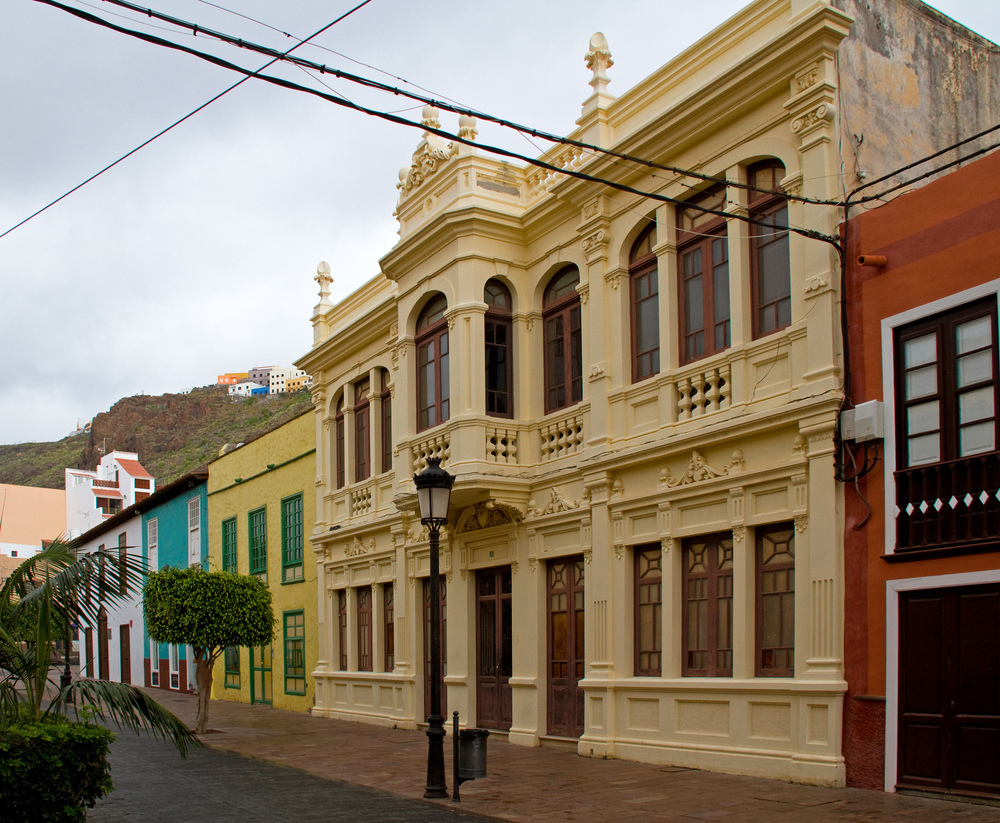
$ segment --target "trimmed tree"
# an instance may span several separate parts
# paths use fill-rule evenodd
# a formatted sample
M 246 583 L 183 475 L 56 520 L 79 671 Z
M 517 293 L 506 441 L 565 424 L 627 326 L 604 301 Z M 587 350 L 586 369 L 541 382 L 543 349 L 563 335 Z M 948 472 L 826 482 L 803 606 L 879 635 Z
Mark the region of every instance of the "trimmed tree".
M 157 642 L 192 646 L 196 665 L 196 681 L 198 688 L 198 711 L 195 732 L 202 735 L 206 730 L 214 665 L 227 647 L 251 647 L 265 645 L 273 640 L 275 629 L 271 592 L 259 578 L 222 571 L 208 573 L 197 566 L 185 569 L 167 568 L 149 575 L 144 588 L 144 608 L 147 633 Z

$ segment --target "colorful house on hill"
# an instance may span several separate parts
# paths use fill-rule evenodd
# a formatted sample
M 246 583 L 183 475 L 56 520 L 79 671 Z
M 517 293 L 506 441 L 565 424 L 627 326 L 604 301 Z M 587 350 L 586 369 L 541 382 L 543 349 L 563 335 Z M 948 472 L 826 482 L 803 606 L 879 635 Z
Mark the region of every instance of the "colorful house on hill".
M 1000 121 L 1000 100 L 975 89 L 1000 87 L 997 48 L 919 2 L 757 0 L 619 98 L 608 92 L 609 45 L 595 34 L 586 57 L 591 87 L 571 139 L 618 152 L 558 144 L 525 169 L 477 150 L 474 118 L 449 114 L 443 127 L 464 141 L 446 142 L 439 110 L 424 108 L 425 133 L 398 179 L 399 242 L 380 259 L 381 273 L 336 306 L 329 301 L 329 267 L 321 263 L 312 350 L 295 364 L 312 375 L 316 425 L 316 519 L 312 534 L 321 602 L 315 714 L 388 725 L 417 726 L 429 713 L 429 538 L 419 519 L 412 477 L 436 457 L 456 479 L 442 545 L 446 711 L 459 710 L 464 723 L 499 730 L 520 746 L 571 742 L 581 756 L 616 757 L 832 785 L 843 785 L 844 606 L 843 491 L 832 471 L 842 399 L 841 295 L 837 200 L 863 177 L 873 180 Z M 984 85 L 955 95 L 967 72 Z
M 313 672 L 316 666 L 317 610 L 316 567 L 307 533 L 315 518 L 315 415 L 308 411 L 276 429 L 221 456 L 209 465 L 208 491 L 209 568 L 259 576 L 270 588 L 278 630 L 272 644 L 261 648 L 228 648 L 214 675 L 213 698 L 265 704 L 303 712 L 313 707 Z
M 142 539 L 143 555 L 150 570 L 155 571 L 168 567 L 186 568 L 195 564 L 208 569 L 208 539 L 207 470 L 202 469 L 188 474 L 156 491 L 153 495 L 136 506 L 142 517 Z M 195 688 L 193 657 L 191 647 L 157 643 L 143 634 L 144 685 L 169 690 L 191 691 Z
M 94 471 L 65 469 L 66 527 L 72 536 L 79 535 L 148 496 L 155 490 L 155 481 L 140 463 L 136 453 L 113 451 L 103 457 Z
M 1000 298 L 1000 152 L 994 152 L 887 204 L 852 217 L 846 228 L 850 335 L 851 407 L 845 416 L 846 473 L 862 474 L 846 493 L 845 559 L 847 576 L 846 677 L 844 744 L 848 782 L 852 785 L 1000 798 L 1000 397 L 1000 345 L 998 341 L 998 302 Z

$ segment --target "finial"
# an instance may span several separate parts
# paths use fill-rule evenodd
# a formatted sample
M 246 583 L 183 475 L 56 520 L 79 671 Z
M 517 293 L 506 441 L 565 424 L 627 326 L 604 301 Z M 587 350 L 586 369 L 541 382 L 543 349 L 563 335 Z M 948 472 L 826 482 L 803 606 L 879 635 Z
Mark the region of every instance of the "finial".
M 440 129 L 441 125 L 439 117 L 440 112 L 435 106 L 427 105 L 423 108 L 421 124 L 426 128 Z
M 475 140 L 478 133 L 477 128 L 477 119 L 469 115 L 461 115 L 459 118 L 459 127 L 458 136 L 463 139 L 471 140 Z
M 604 33 L 597 32 L 590 39 L 589 50 L 585 57 L 586 65 L 593 71 L 594 75 L 590 82 L 596 93 L 601 94 L 605 92 L 607 85 L 610 81 L 606 72 L 614 64 Z
M 329 264 L 325 261 L 321 261 L 317 267 L 317 273 L 314 279 L 318 282 L 320 289 L 319 293 L 320 299 L 319 306 L 328 306 L 332 305 L 329 298 L 330 294 L 330 285 L 333 281 Z

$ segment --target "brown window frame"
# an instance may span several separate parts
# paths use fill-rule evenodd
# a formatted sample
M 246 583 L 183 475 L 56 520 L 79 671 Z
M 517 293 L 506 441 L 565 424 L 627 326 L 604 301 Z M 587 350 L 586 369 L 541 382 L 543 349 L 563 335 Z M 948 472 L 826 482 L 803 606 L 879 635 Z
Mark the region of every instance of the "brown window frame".
M 367 479 L 371 476 L 372 463 L 371 458 L 371 407 L 370 403 L 371 391 L 370 378 L 365 378 L 354 383 L 355 400 L 354 415 L 355 452 L 354 469 L 354 482 L 360 482 Z
M 358 653 L 358 665 L 357 670 L 369 672 L 373 671 L 374 656 L 373 651 L 373 631 L 372 620 L 373 616 L 372 591 L 371 586 L 362 586 L 355 589 Z
M 757 528 L 755 532 L 755 674 L 759 677 L 794 677 L 795 629 L 795 567 L 794 544 L 795 527 L 791 521 Z M 775 553 L 765 561 L 766 544 L 771 536 L 784 538 L 790 550 L 784 560 Z M 777 609 L 778 626 L 767 626 L 774 613 Z M 768 607 L 768 602 L 776 604 L 773 609 Z M 768 642 L 775 638 L 778 642 Z M 792 559 L 787 559 L 789 552 Z M 769 561 L 776 558 L 776 562 Z
M 335 440 L 336 486 L 339 490 L 346 486 L 346 428 L 343 395 L 338 402 L 335 418 Z
M 723 351 L 731 347 L 730 258 L 728 251 L 728 222 L 725 217 L 708 214 L 697 205 L 720 210 L 725 204 L 725 188 L 717 185 L 691 201 L 689 206 L 678 206 L 677 249 L 677 263 L 680 346 L 681 364 L 688 364 Z M 688 287 L 700 278 L 700 327 L 692 325 L 697 318 L 689 315 L 689 303 L 693 302 L 688 293 Z M 718 289 L 716 282 L 716 269 L 720 269 L 725 266 L 725 289 Z M 699 253 L 703 264 L 696 274 L 693 263 L 689 270 L 687 261 Z M 717 249 L 723 250 L 724 260 L 716 264 L 714 256 Z M 724 301 L 724 314 L 716 314 Z
M 785 167 L 780 161 L 773 159 L 753 164 L 747 168 L 747 178 L 750 185 L 756 188 L 770 188 L 767 192 L 751 191 L 748 207 L 749 217 L 757 222 L 750 222 L 750 263 L 753 310 L 753 338 L 758 339 L 791 326 L 791 280 L 790 267 L 788 197 L 778 183 L 785 175 Z M 777 253 L 770 252 L 783 266 L 783 271 L 778 273 L 783 287 L 780 294 L 770 294 L 767 303 L 763 302 L 763 282 L 766 276 L 774 272 L 765 271 L 764 256 L 775 248 Z M 766 174 L 768 179 L 761 179 Z
M 660 372 L 658 274 L 657 259 L 652 250 L 655 240 L 655 222 L 640 233 L 632 247 L 629 266 L 630 302 L 630 326 L 632 373 L 632 382 L 636 383 L 654 376 Z M 641 327 L 644 318 L 648 318 L 644 310 L 647 305 L 652 305 L 652 322 L 655 328 L 656 345 L 642 350 L 639 349 L 643 329 Z
M 348 658 L 347 629 L 347 592 L 344 588 L 337 591 L 338 601 L 338 628 L 339 650 L 339 671 L 347 671 L 349 663 Z
M 721 677 L 732 677 L 733 635 L 733 540 L 731 531 L 684 539 L 682 551 L 682 598 L 683 602 L 682 625 L 682 676 Z M 691 572 L 690 556 L 695 546 L 703 544 L 706 556 L 705 571 Z M 698 614 L 698 624 L 692 627 L 692 603 L 706 602 L 704 614 Z M 728 647 L 720 642 L 720 620 L 728 622 Z M 696 589 L 692 584 L 705 580 L 703 597 L 693 598 Z M 694 634 L 703 634 L 704 646 L 694 647 L 691 642 Z M 693 665 L 694 654 L 704 654 L 705 666 Z M 728 560 L 728 568 L 720 568 L 719 551 L 723 551 L 723 561 Z M 724 614 L 719 604 L 724 601 L 729 601 Z M 728 666 L 720 663 L 728 653 Z M 704 632 L 698 632 L 704 621 Z
M 551 277 L 543 297 L 543 365 L 545 392 L 544 408 L 546 414 L 570 407 L 582 401 L 582 307 L 579 293 L 576 287 L 580 282 L 580 271 L 574 264 L 563 267 Z M 562 359 L 562 369 L 556 369 L 555 360 Z M 575 272 L 575 281 L 563 280 Z
M 392 428 L 391 389 L 389 383 L 389 371 L 383 370 L 381 376 L 381 450 L 381 471 L 384 473 L 392 470 Z
M 417 354 L 417 431 L 424 431 L 448 421 L 450 417 L 449 329 L 445 313 L 448 304 L 444 295 L 439 294 L 427 303 L 419 316 L 415 341 Z M 428 399 L 426 372 L 432 370 L 434 400 Z
M 127 556 L 127 537 L 126 533 L 121 533 L 118 538 L 118 552 L 119 596 L 128 596 L 128 578 L 126 572 L 128 563 Z
M 959 411 L 960 395 L 993 386 L 994 451 L 1000 449 L 1000 379 L 998 375 L 998 332 L 997 301 L 994 295 L 903 326 L 896 329 L 894 342 L 897 446 L 896 469 L 910 468 L 908 412 L 911 408 L 936 400 L 938 404 L 938 460 L 915 462 L 914 466 L 932 465 L 978 454 L 987 454 L 991 451 L 972 452 L 968 455 L 961 455 Z M 991 322 L 990 362 L 992 366 L 992 378 L 962 387 L 958 386 L 958 355 L 954 333 L 960 325 L 988 316 Z M 905 395 L 908 373 L 919 371 L 920 366 L 908 370 L 904 358 L 905 343 L 934 333 L 937 343 L 936 376 L 937 387 L 935 394 L 923 394 L 908 402 Z M 961 356 L 968 356 L 976 352 L 966 352 Z M 917 433 L 930 434 L 930 430 Z
M 485 335 L 486 415 L 492 417 L 513 418 L 513 340 L 512 301 L 509 289 L 498 280 L 490 279 L 484 288 L 484 300 L 487 304 L 484 329 Z M 497 374 L 501 369 L 503 374 Z
M 383 600 L 383 671 L 392 673 L 394 667 L 395 632 L 394 611 L 394 592 L 393 583 L 384 583 L 382 588 Z
M 660 677 L 662 673 L 662 607 L 663 556 L 661 544 L 637 545 L 633 551 L 634 563 L 633 597 L 634 604 L 634 676 Z M 644 631 L 645 626 L 649 626 L 649 632 Z

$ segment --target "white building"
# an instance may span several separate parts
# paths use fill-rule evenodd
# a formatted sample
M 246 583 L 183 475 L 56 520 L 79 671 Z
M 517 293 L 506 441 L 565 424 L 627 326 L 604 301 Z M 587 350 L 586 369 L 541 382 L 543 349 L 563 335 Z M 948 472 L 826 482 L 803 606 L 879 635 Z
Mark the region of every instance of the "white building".
M 71 537 L 78 536 L 139 501 L 149 496 L 155 489 L 155 480 L 140 464 L 136 453 L 114 451 L 103 457 L 95 471 L 65 469 L 66 529 Z

